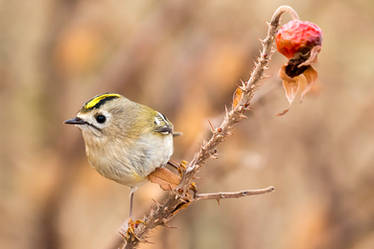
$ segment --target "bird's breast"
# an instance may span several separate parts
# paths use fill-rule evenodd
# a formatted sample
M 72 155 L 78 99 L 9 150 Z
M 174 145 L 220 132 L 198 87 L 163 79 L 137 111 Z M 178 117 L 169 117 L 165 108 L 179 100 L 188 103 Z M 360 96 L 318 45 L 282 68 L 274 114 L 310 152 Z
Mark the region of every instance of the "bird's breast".
M 86 143 L 86 154 L 91 165 L 103 176 L 125 185 L 132 186 L 136 186 L 145 180 L 147 176 L 157 168 L 165 165 L 170 158 L 173 152 L 173 139 L 172 135 L 164 136 L 157 136 L 153 134 L 146 134 L 133 141 L 125 141 L 117 138 L 99 143 Z

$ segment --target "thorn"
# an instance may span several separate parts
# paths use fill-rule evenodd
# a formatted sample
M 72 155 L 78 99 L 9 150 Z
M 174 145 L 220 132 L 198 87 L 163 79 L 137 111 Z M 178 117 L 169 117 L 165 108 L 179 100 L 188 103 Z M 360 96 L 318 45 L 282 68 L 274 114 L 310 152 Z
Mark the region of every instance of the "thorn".
M 246 89 L 246 87 L 247 86 L 243 85 L 238 87 L 244 92 L 248 91 Z
M 210 120 L 208 120 L 209 126 L 210 124 L 211 132 L 214 133 L 216 129 L 214 127 Z
M 229 118 L 229 112 L 227 107 L 225 104 L 225 118 Z
M 171 226 L 165 223 L 161 224 L 163 226 L 166 228 L 171 229 L 175 229 L 179 228 L 175 226 Z
M 241 83 L 241 87 L 244 88 L 245 88 L 247 84 L 246 83 L 245 81 L 241 80 L 240 83 Z
M 156 200 L 152 198 L 152 200 L 156 206 L 157 207 L 161 206 L 160 205 L 160 203 Z

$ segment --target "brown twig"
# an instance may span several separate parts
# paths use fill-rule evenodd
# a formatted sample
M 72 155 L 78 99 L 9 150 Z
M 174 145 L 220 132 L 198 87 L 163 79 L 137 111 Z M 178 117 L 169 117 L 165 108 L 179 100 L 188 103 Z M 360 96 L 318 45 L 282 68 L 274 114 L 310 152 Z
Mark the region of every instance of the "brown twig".
M 222 199 L 239 198 L 255 195 L 258 195 L 271 192 L 275 189 L 272 185 L 270 187 L 259 189 L 253 189 L 243 190 L 235 192 L 224 192 L 210 193 L 196 194 L 194 198 L 195 201 L 202 200 L 216 200 L 218 201 Z
M 173 191 L 169 192 L 169 195 L 162 204 L 155 204 L 144 217 L 144 222 L 137 225 L 133 231 L 129 232 L 123 242 L 118 237 L 112 244 L 111 248 L 120 248 L 124 242 L 124 249 L 136 248 L 140 241 L 146 242 L 146 233 L 158 226 L 164 225 L 176 215 L 180 211 L 186 208 L 194 202 L 200 200 L 209 199 L 237 198 L 257 194 L 267 193 L 273 191 L 273 186 L 265 189 L 242 191 L 231 193 L 195 194 L 192 180 L 201 166 L 209 159 L 215 157 L 217 150 L 217 146 L 224 141 L 224 139 L 230 135 L 234 125 L 248 117 L 245 115 L 252 107 L 252 100 L 255 92 L 260 85 L 260 80 L 264 78 L 264 73 L 268 68 L 269 63 L 274 50 L 272 46 L 279 26 L 281 16 L 287 12 L 294 18 L 298 18 L 297 14 L 290 6 L 280 6 L 274 13 L 268 27 L 266 38 L 262 42 L 262 46 L 261 53 L 247 82 L 242 82 L 240 94 L 238 102 L 229 109 L 226 108 L 225 116 L 223 121 L 216 129 L 212 130 L 212 136 L 208 141 L 203 143 L 199 151 L 196 153 L 184 172 L 182 179 L 178 187 Z

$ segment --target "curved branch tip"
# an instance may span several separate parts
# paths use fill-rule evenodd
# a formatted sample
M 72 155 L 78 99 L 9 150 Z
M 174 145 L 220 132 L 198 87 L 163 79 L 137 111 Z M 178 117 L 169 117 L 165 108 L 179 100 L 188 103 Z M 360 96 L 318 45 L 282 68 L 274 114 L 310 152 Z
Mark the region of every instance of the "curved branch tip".
M 278 23 L 281 16 L 282 15 L 287 12 L 288 13 L 289 13 L 292 19 L 300 19 L 298 13 L 291 7 L 287 5 L 283 5 L 279 7 L 275 10 L 275 11 L 272 17 L 271 21 L 272 25 L 274 23 Z

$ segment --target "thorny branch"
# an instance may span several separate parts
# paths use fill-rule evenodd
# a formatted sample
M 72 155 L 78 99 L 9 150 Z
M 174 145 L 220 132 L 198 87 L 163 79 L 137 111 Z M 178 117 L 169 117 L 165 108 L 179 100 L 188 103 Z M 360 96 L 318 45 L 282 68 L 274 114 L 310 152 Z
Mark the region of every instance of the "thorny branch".
M 178 212 L 187 207 L 194 202 L 199 200 L 214 199 L 218 200 L 229 198 L 237 198 L 257 194 L 270 192 L 275 188 L 271 187 L 263 189 L 226 193 L 197 194 L 193 180 L 200 167 L 210 158 L 214 158 L 217 151 L 217 146 L 224 141 L 224 139 L 230 135 L 234 125 L 248 117 L 245 115 L 252 107 L 251 102 L 256 91 L 260 84 L 260 80 L 265 78 L 264 72 L 268 69 L 269 62 L 274 51 L 272 46 L 279 26 L 281 16 L 285 13 L 289 13 L 293 19 L 298 18 L 297 12 L 288 6 L 280 6 L 274 13 L 268 26 L 267 36 L 262 41 L 262 47 L 260 55 L 257 60 L 248 81 L 241 84 L 237 103 L 230 108 L 226 110 L 224 119 L 218 128 L 212 129 L 212 136 L 208 141 L 203 143 L 200 149 L 194 156 L 192 160 L 186 167 L 181 182 L 177 188 L 169 193 L 169 195 L 162 204 L 156 203 L 144 217 L 143 222 L 131 228 L 124 239 L 118 236 L 112 244 L 110 248 L 136 248 L 140 242 L 146 242 L 146 236 L 149 231 L 158 226 L 164 225 L 174 217 Z
M 251 109 L 251 101 L 255 92 L 257 87 L 259 87 L 259 81 L 264 78 L 264 71 L 268 69 L 268 65 L 270 61 L 271 57 L 274 52 L 272 45 L 274 41 L 276 33 L 278 29 L 281 15 L 288 11 L 293 18 L 299 18 L 295 10 L 288 6 L 280 6 L 274 13 L 270 23 L 268 23 L 268 30 L 266 38 L 262 42 L 262 47 L 260 55 L 257 61 L 248 81 L 241 84 L 240 88 L 242 91 L 239 102 L 236 106 L 231 108 L 231 110 L 226 110 L 226 114 L 224 119 L 220 126 L 213 133 L 213 134 L 207 143 L 203 144 L 199 152 L 195 154 L 194 158 L 189 165 L 180 185 L 187 186 L 191 181 L 192 177 L 200 167 L 204 163 L 212 156 L 213 158 L 218 144 L 222 142 L 226 136 L 230 135 L 230 132 L 235 124 L 241 120 L 246 118 L 245 113 Z

